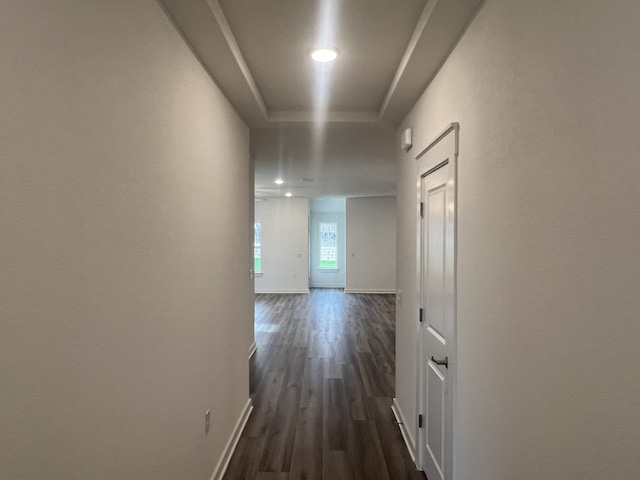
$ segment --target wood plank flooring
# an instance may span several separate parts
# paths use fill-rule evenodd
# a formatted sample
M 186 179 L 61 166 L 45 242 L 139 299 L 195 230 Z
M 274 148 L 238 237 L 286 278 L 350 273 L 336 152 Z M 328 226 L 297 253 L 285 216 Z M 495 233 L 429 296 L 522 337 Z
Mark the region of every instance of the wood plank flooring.
M 250 390 L 254 407 L 223 480 L 424 480 L 425 476 L 414 468 L 390 409 L 394 395 L 395 347 L 395 300 L 393 295 L 369 295 L 345 294 L 341 290 L 315 289 L 307 295 L 256 295 L 256 319 L 255 323 L 257 350 L 251 361 Z

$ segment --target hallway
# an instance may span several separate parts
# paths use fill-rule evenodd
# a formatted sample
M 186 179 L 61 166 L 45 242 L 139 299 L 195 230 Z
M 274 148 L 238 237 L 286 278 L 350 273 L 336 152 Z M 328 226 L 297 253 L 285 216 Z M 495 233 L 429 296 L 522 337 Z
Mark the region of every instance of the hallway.
M 425 479 L 421 472 L 415 470 L 391 411 L 391 405 L 394 394 L 395 348 L 395 304 L 393 295 L 348 295 L 339 290 L 317 289 L 306 295 L 257 294 L 255 322 L 257 350 L 251 361 L 251 392 L 254 408 L 225 476 L 225 480 L 287 480 L 308 479 L 344 480 L 357 479 L 378 480 Z

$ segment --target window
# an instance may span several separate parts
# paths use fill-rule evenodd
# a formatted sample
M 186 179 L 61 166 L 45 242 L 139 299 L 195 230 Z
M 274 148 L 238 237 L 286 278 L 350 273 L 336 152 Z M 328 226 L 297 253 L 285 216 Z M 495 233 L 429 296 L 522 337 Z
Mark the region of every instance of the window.
M 261 223 L 257 222 L 254 225 L 254 274 L 262 274 L 261 261 Z
M 337 270 L 338 266 L 337 237 L 337 223 L 324 223 L 322 221 L 319 225 L 320 235 L 320 263 L 319 268 L 323 270 Z

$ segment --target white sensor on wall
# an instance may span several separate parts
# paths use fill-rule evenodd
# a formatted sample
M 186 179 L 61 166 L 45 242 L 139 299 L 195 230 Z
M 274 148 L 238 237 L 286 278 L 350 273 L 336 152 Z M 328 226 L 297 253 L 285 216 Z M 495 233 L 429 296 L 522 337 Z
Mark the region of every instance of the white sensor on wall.
M 410 128 L 406 128 L 408 129 L 405 129 L 402 135 L 401 142 L 401 148 L 406 152 L 407 152 L 411 149 L 412 145 L 412 129 Z

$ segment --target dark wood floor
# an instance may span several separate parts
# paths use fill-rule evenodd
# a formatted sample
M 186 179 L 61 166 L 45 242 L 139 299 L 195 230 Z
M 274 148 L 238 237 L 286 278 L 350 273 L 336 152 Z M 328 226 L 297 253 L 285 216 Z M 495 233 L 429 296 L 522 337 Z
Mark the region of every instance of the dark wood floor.
M 424 480 L 423 474 L 414 468 L 391 411 L 394 387 L 395 336 L 394 321 L 394 296 L 344 294 L 341 290 L 317 289 L 306 295 L 256 295 L 256 341 L 258 348 L 251 361 L 251 392 L 254 408 L 225 476 L 224 480 L 365 480 Z

